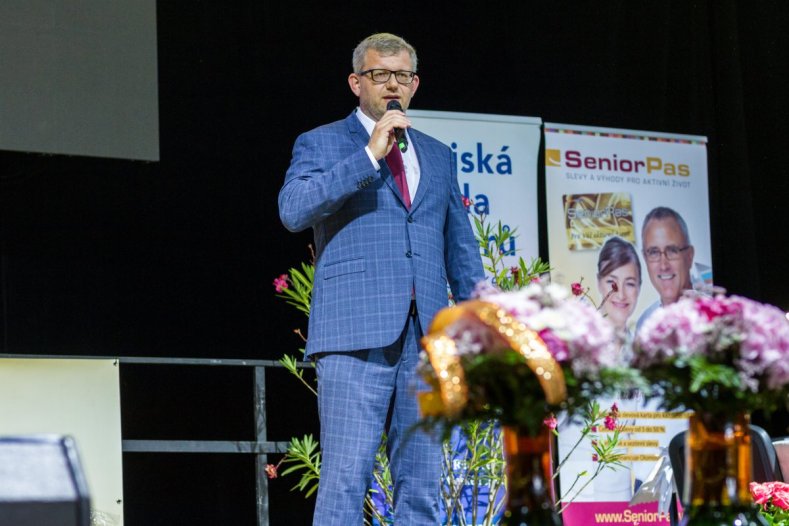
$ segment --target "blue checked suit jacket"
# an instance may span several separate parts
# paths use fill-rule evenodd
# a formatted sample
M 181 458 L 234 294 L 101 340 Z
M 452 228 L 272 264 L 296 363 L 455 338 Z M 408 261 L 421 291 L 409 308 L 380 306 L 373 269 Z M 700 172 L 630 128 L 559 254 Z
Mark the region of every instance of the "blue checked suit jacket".
M 299 136 L 294 146 L 292 160 L 279 196 L 279 213 L 284 226 L 293 232 L 313 227 L 316 253 L 316 270 L 308 332 L 306 354 L 350 351 L 388 346 L 399 337 L 405 325 L 413 290 L 415 294 L 421 326 L 426 330 L 435 313 L 448 304 L 447 282 L 457 300 L 467 300 L 476 282 L 484 278 L 478 245 L 474 238 L 458 186 L 454 161 L 449 148 L 438 141 L 410 128 L 411 145 L 417 153 L 421 175 L 411 210 L 407 210 L 390 171 L 382 159 L 380 172 L 375 170 L 365 150 L 369 136 L 354 112 L 348 118 L 312 130 Z

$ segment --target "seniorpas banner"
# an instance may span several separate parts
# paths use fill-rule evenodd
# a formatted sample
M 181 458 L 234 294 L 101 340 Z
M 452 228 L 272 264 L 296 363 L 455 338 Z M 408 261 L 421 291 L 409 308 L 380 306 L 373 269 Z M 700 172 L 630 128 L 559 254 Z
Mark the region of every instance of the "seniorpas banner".
M 432 136 L 448 145 L 456 162 L 458 178 L 461 193 L 472 201 L 474 211 L 478 214 L 486 214 L 488 223 L 495 226 L 501 220 L 504 229 L 516 229 L 516 236 L 502 247 L 506 253 L 505 262 L 506 266 L 515 266 L 519 257 L 523 257 L 527 262 L 538 255 L 537 175 L 541 119 L 530 117 L 418 110 L 408 110 L 408 116 L 414 128 Z
M 640 321 L 686 288 L 704 289 L 712 284 L 706 137 L 545 123 L 545 163 L 548 242 L 554 281 L 567 284 L 580 282 L 588 297 L 627 337 L 632 338 Z M 581 423 L 561 424 L 558 456 L 563 459 L 570 450 L 574 451 L 559 473 L 563 501 L 577 497 L 563 515 L 566 526 L 608 525 L 626 523 L 645 525 L 669 525 L 668 515 L 657 510 L 657 503 L 629 507 L 629 501 L 641 483 L 647 479 L 662 451 L 674 435 L 687 428 L 687 415 L 661 412 L 654 402 L 647 404 L 633 395 L 599 401 L 605 408 L 617 403 L 623 428 L 620 441 L 624 467 L 605 471 L 586 485 L 597 464 L 590 436 L 572 450 L 581 433 Z M 600 439 L 608 431 L 601 428 L 594 438 Z M 577 473 L 587 472 L 573 487 Z M 646 217 L 654 218 L 644 230 Z

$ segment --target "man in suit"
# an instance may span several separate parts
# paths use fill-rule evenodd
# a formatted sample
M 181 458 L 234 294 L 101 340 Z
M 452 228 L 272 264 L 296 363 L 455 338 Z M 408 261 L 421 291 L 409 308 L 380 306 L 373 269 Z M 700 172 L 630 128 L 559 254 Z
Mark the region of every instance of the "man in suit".
M 359 99 L 359 107 L 346 118 L 302 134 L 295 143 L 291 164 L 278 198 L 281 221 L 291 232 L 313 227 L 316 251 L 316 268 L 306 352 L 316 363 L 321 430 L 322 466 L 313 525 L 356 526 L 362 524 L 362 509 L 382 431 L 388 431 L 387 447 L 394 487 L 395 525 L 437 525 L 442 447 L 434 435 L 412 429 L 419 418 L 415 392 L 421 383 L 415 372 L 421 335 L 437 311 L 448 304 L 447 282 L 457 300 L 467 299 L 476 283 L 484 278 L 478 246 L 474 238 L 458 186 L 453 157 L 449 147 L 413 129 L 403 111 L 386 109 L 390 101 L 397 100 L 405 111 L 419 85 L 416 54 L 412 46 L 398 36 L 383 33 L 370 36 L 359 44 L 353 53 L 353 71 L 348 78 L 350 89 Z M 395 128 L 406 130 L 407 148 L 402 153 L 395 142 Z

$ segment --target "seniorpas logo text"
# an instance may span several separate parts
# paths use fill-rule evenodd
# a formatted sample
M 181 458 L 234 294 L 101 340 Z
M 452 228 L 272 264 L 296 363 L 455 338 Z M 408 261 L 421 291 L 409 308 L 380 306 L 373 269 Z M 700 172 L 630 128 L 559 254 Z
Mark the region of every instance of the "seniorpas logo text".
M 580 150 L 545 149 L 545 164 L 547 168 L 561 168 L 594 170 L 651 176 L 671 176 L 688 177 L 692 174 L 689 165 L 670 161 L 658 156 L 649 156 L 642 158 L 628 158 L 613 154 L 609 156 L 593 155 L 584 155 Z

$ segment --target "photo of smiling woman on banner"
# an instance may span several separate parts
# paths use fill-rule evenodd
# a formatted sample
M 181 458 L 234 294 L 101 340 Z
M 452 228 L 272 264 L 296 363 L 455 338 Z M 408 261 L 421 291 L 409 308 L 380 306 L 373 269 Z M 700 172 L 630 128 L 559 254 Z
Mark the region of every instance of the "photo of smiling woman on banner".
M 601 299 L 601 308 L 605 316 L 628 342 L 632 340 L 633 332 L 630 322 L 630 318 L 635 310 L 637 304 L 641 286 L 641 266 L 638 254 L 633 244 L 617 236 L 612 236 L 606 240 L 599 253 L 597 268 L 597 284 Z

